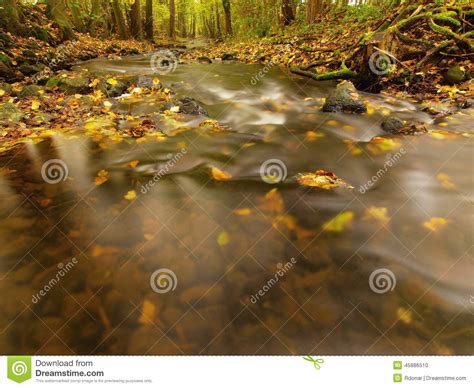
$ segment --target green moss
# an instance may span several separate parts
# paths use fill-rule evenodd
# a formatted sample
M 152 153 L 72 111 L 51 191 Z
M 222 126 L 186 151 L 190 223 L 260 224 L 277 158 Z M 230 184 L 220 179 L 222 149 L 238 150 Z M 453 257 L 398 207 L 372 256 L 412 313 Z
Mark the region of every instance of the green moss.
M 456 28 L 460 28 L 461 26 L 461 22 L 454 18 L 457 14 L 453 11 L 449 11 L 451 12 L 445 12 L 434 15 L 433 14 L 433 19 L 437 22 L 445 25 L 449 25 Z

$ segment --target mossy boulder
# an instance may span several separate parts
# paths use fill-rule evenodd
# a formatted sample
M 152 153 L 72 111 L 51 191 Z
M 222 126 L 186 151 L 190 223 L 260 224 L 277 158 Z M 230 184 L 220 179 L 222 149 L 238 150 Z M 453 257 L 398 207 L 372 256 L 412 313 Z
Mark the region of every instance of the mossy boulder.
M 123 94 L 128 87 L 128 86 L 125 82 L 118 80 L 112 79 L 110 80 L 105 80 L 101 81 L 98 85 L 99 90 L 107 96 L 110 97 L 117 97 Z
M 9 66 L 3 62 L 1 60 L 0 63 L 0 78 L 7 80 L 11 79 L 15 74 L 14 70 Z
M 34 75 L 35 74 L 41 71 L 41 67 L 36 65 L 33 65 L 28 63 L 24 63 L 19 66 L 19 71 L 26 76 Z
M 443 75 L 445 80 L 448 84 L 452 85 L 463 82 L 466 80 L 467 76 L 466 72 L 464 68 L 456 65 L 457 66 L 451 66 Z
M 23 116 L 24 116 L 20 109 L 14 104 L 9 102 L 2 104 L 0 104 L 0 121 L 3 122 L 17 122 L 21 120 L 22 120 Z
M 53 77 L 48 80 L 46 84 L 47 87 L 58 87 L 60 91 L 69 94 L 85 94 L 91 92 L 91 87 L 89 86 L 90 82 L 88 78 L 82 77 L 78 77 L 72 78 L 64 77 L 58 76 L 60 77 Z
M 337 85 L 336 89 L 332 91 L 326 99 L 322 109 L 325 112 L 338 112 L 359 113 L 363 113 L 367 111 L 367 107 L 366 104 L 361 97 L 354 86 L 350 81 L 343 81 Z
M 2 94 L 11 94 L 12 90 L 12 86 L 9 84 L 4 82 L 0 82 L 0 90 L 4 91 L 3 92 Z
M 26 85 L 28 86 L 24 86 L 18 94 L 18 97 L 22 97 L 20 98 L 27 97 L 31 97 L 35 96 L 36 97 L 41 95 L 42 88 L 40 86 L 36 85 Z

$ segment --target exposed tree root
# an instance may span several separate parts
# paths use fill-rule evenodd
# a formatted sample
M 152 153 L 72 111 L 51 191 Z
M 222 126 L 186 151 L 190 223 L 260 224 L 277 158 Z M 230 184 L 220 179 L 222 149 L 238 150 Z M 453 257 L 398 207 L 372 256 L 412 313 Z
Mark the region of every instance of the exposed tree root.
M 319 81 L 333 79 L 350 79 L 355 78 L 358 86 L 364 88 L 373 86 L 381 76 L 386 76 L 388 72 L 373 72 L 373 58 L 377 52 L 386 54 L 394 63 L 402 65 L 414 74 L 429 62 L 446 57 L 468 58 L 473 55 L 474 49 L 472 25 L 472 7 L 461 6 L 455 7 L 448 7 L 431 4 L 426 5 L 403 5 L 379 22 L 373 31 L 363 35 L 357 43 L 340 50 L 335 50 L 331 57 L 318 60 L 304 67 L 292 67 L 291 72 Z M 405 59 L 417 59 L 412 70 L 400 62 Z M 324 72 L 319 73 L 308 70 L 323 66 Z M 335 69 L 338 64 L 342 64 L 340 69 Z

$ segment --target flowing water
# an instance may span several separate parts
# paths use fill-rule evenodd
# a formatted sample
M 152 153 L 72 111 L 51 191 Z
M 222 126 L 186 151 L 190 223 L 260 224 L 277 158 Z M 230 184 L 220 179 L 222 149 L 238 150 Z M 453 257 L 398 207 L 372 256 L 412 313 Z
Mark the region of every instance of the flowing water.
M 471 354 L 474 346 L 473 234 L 472 109 L 435 121 L 411 101 L 379 95 L 364 95 L 369 103 L 369 114 L 358 115 L 321 113 L 320 107 L 334 83 L 317 83 L 289 75 L 277 67 L 267 68 L 251 64 L 179 65 L 174 72 L 159 78 L 180 96 L 194 97 L 222 127 L 220 131 L 196 128 L 201 119 L 191 115 L 179 129 L 164 120 L 157 124 L 166 136 L 140 140 L 76 134 L 56 134 L 41 142 L 21 144 L 0 155 L 0 236 L 2 245 L 0 267 L 0 348 L 2 353 L 77 354 Z M 379 125 L 386 115 L 393 114 L 426 122 L 431 134 L 373 140 L 374 136 L 385 136 Z M 81 65 L 96 73 L 150 75 L 148 56 L 114 60 L 95 60 Z M 328 190 L 297 185 L 296 174 L 321 170 L 330 171 L 354 187 Z M 140 98 L 115 100 L 112 111 L 137 115 L 156 112 L 158 106 L 151 96 Z M 54 185 L 44 181 L 41 171 L 45 161 L 58 158 L 67 168 L 67 177 Z M 274 158 L 272 171 L 284 179 L 268 180 L 269 171 L 261 175 L 263 163 Z M 98 186 L 95 181 L 99 171 L 106 170 L 108 181 Z M 212 180 L 211 167 L 223 170 L 224 178 Z

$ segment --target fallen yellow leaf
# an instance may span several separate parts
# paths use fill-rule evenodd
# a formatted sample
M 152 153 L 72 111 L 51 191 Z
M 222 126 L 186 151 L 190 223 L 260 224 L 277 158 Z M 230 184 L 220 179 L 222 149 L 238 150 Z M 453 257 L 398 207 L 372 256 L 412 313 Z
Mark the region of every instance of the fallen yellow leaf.
M 129 201 L 136 199 L 137 196 L 135 191 L 133 190 L 129 191 L 128 192 L 124 197 L 126 200 L 131 200 Z
M 219 246 L 224 246 L 228 244 L 230 240 L 228 233 L 226 231 L 222 231 L 218 236 L 217 238 L 217 242 Z
M 232 175 L 230 173 L 223 171 L 216 167 L 212 167 L 211 169 L 211 173 L 213 178 L 218 181 L 226 181 L 232 179 Z
M 105 170 L 100 170 L 97 175 L 95 179 L 95 185 L 97 186 L 101 185 L 107 181 L 109 177 L 109 173 Z
M 442 186 L 448 189 L 456 189 L 456 185 L 452 182 L 448 174 L 444 173 L 438 173 L 436 177 L 437 177 L 438 181 L 442 184 Z
M 139 318 L 138 322 L 144 325 L 150 325 L 154 324 L 154 321 L 156 317 L 156 313 L 157 311 L 155 304 L 150 301 L 145 299 L 143 302 L 142 307 L 141 314 Z
M 389 222 L 389 218 L 387 215 L 387 208 L 383 207 L 371 207 L 366 209 L 364 215 L 364 219 L 369 219 L 375 220 L 381 224 L 384 225 L 388 223 Z
M 298 174 L 296 178 L 299 184 L 305 186 L 316 187 L 321 188 L 327 190 L 337 187 L 344 187 L 352 189 L 353 187 L 332 173 L 324 170 L 318 170 L 314 173 L 306 173 Z
M 117 80 L 113 78 L 109 78 L 108 80 L 107 78 L 107 83 L 113 86 L 117 85 L 118 83 L 118 81 Z
M 433 232 L 437 232 L 439 231 L 447 225 L 450 221 L 445 218 L 441 217 L 432 217 L 431 219 L 423 223 L 423 226 Z
M 251 214 L 252 213 L 251 209 L 247 208 L 238 208 L 233 211 L 234 214 L 240 216 L 247 216 Z
M 329 232 L 340 232 L 347 228 L 352 222 L 355 214 L 351 211 L 346 211 L 341 213 L 336 216 L 330 220 L 323 224 L 323 230 Z
M 139 164 L 139 160 L 134 160 L 130 162 L 129 161 L 129 166 L 133 168 L 134 168 Z

